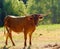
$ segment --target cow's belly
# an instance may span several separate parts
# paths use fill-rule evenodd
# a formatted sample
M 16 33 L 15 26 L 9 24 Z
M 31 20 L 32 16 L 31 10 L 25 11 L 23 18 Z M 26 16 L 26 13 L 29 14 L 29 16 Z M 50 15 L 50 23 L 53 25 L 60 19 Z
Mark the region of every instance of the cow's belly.
M 23 27 L 21 26 L 22 27 L 14 26 L 10 27 L 12 26 L 8 27 L 13 31 L 17 33 L 23 32 Z
M 12 28 L 13 31 L 16 32 L 23 32 L 23 28 L 14 28 L 16 29 Z

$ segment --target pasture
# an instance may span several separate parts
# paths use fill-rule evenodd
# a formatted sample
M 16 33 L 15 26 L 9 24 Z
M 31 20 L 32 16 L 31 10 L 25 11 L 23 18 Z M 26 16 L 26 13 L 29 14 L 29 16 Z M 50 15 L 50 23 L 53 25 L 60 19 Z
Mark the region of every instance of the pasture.
M 60 24 L 50 24 L 48 25 L 43 25 L 37 26 L 37 27 L 35 31 L 32 36 L 32 46 L 29 48 L 29 45 L 27 44 L 27 45 L 26 49 L 40 49 L 44 49 L 42 47 L 46 46 L 44 45 L 53 44 L 57 44 L 55 43 L 60 44 Z M 9 38 L 8 43 L 8 45 L 6 47 L 5 45 L 4 32 L 4 27 L 3 27 L 1 28 L 0 29 L 0 49 L 23 49 L 24 45 L 24 39 L 23 35 L 24 37 L 23 33 L 18 34 L 14 33 L 13 34 L 13 41 L 15 42 L 16 46 L 12 46 L 12 44 Z M 28 43 L 28 41 L 27 39 L 27 43 Z M 29 37 L 28 38 L 29 40 Z

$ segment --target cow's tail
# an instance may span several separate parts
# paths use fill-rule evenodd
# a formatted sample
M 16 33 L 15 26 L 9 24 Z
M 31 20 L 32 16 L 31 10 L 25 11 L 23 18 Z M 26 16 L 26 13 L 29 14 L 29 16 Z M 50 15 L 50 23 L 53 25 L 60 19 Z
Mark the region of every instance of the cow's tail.
M 5 25 L 4 28 L 4 41 L 6 37 L 6 36 Z
M 5 26 L 4 29 L 4 41 L 5 39 L 5 33 L 6 35 L 5 30 Z
M 5 35 L 5 26 L 4 28 L 4 37 Z
M 4 22 L 4 37 L 6 34 L 6 25 L 7 21 L 6 23 L 7 18 L 6 20 L 7 17 L 5 17 Z

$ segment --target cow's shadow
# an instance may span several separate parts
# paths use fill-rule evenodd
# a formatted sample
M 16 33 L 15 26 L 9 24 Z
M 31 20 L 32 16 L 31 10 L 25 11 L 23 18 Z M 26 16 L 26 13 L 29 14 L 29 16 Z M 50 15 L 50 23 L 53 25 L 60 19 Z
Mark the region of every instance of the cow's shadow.
M 31 48 L 30 44 L 27 48 L 25 47 L 22 48 L 24 49 L 31 49 Z
M 27 49 L 31 49 L 31 45 L 30 47 L 29 45 Z
M 0 48 L 1 49 L 9 49 L 11 46 L 6 47 L 6 45 L 4 45 L 4 46 Z M 31 49 L 31 46 L 26 47 L 28 48 L 24 47 L 22 48 L 24 49 Z
M 2 48 L 1 46 L 1 49 L 8 49 L 12 46 L 6 47 L 6 46 L 5 44 Z

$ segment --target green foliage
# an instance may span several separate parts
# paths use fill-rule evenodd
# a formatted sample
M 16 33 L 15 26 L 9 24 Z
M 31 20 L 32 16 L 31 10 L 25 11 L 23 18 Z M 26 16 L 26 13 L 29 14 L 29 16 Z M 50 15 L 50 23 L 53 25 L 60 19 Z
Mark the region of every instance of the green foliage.
M 23 14 L 24 12 L 25 14 L 26 9 L 25 11 L 26 8 L 23 2 L 24 1 L 12 0 L 5 0 L 4 3 L 4 7 L 7 13 L 7 14 L 16 15 L 25 15 Z M 20 11 L 23 11 L 23 13 L 22 12 Z
M 0 7 L 0 15 L 2 11 Z
M 40 0 L 39 1 L 37 0 L 38 1 L 34 0 L 28 0 L 27 5 L 28 13 L 31 14 L 35 14 L 36 13 L 37 14 L 43 12 L 41 11 L 42 9 L 40 5 Z

